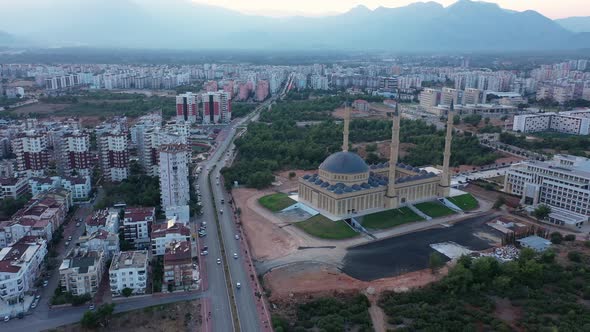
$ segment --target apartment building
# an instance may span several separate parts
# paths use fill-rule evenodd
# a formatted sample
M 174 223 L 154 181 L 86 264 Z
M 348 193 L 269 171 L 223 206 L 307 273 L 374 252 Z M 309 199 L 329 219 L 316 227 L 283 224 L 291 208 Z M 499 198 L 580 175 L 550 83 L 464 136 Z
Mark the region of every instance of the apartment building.
M 231 120 L 231 95 L 225 92 L 220 91 L 218 92 L 210 92 L 202 94 L 201 96 L 203 104 L 203 124 L 208 124 L 229 123 Z
M 190 190 L 188 178 L 189 176 L 189 168 L 190 148 L 184 144 L 162 144 L 159 150 L 159 161 L 161 205 L 166 212 L 167 216 L 177 215 L 182 222 L 187 222 L 190 217 L 188 213 L 188 205 L 190 198 Z
M 88 200 L 92 189 L 90 176 L 65 176 L 63 177 L 56 176 L 52 177 L 31 177 L 28 182 L 32 195 L 34 196 L 53 188 L 63 188 L 68 190 L 72 193 L 72 197 L 74 200 L 83 201 Z
M 47 136 L 35 131 L 28 131 L 26 132 L 19 133 L 12 139 L 12 148 L 17 160 L 17 168 L 19 172 L 23 172 L 27 176 L 43 176 L 45 171 L 49 165 L 49 158 L 50 154 L 48 148 Z
M 365 100 L 358 99 L 358 100 L 353 101 L 352 106 L 355 109 L 361 112 L 368 112 L 370 108 L 370 103 Z
M 9 177 L 7 178 L 0 178 L 0 199 L 8 198 L 17 199 L 21 197 L 29 192 L 29 185 L 26 177 Z
M 9 305 L 19 305 L 19 299 L 26 293 L 34 288 L 34 284 L 40 273 L 43 261 L 47 253 L 47 241 L 34 237 L 24 237 L 11 246 L 3 248 L 0 252 L 0 300 Z
M 112 131 L 101 134 L 98 138 L 101 164 L 104 180 L 112 182 L 119 182 L 125 179 L 129 176 L 129 150 L 127 134 L 119 131 Z
M 120 252 L 120 243 L 119 234 L 110 232 L 104 229 L 100 229 L 92 233 L 86 233 L 89 235 L 84 235 L 79 237 L 76 243 L 77 247 L 90 251 L 100 251 L 104 252 L 107 260 L 112 258 L 116 254 Z
M 522 204 L 533 206 L 541 204 L 546 204 L 554 210 L 550 218 L 550 222 L 574 228 L 579 228 L 587 221 L 590 214 L 590 159 L 567 155 L 556 155 L 552 160 L 544 162 L 538 161 L 526 161 L 512 165 L 506 174 L 504 188 L 505 192 L 521 196 Z
M 141 123 L 134 126 L 134 130 L 136 137 L 136 141 L 139 163 L 147 176 L 158 176 L 159 172 L 158 161 L 159 161 L 158 150 L 160 143 L 159 135 L 161 131 L 160 127 L 153 124 L 145 123 Z
M 93 158 L 90 152 L 90 136 L 88 133 L 76 130 L 72 132 L 67 133 L 62 136 L 59 148 L 60 153 L 58 162 L 62 163 L 64 174 L 69 175 L 92 176 Z
M 186 241 L 190 241 L 190 229 L 186 226 L 181 223 L 168 222 L 164 224 L 153 224 L 152 226 L 151 241 L 152 255 L 159 256 L 164 255 L 166 248 L 170 243 L 175 242 Z
M 74 295 L 78 295 L 89 294 L 94 295 L 98 290 L 103 273 L 106 260 L 104 253 L 101 251 L 89 251 L 85 249 L 78 248 L 70 251 L 59 268 L 60 280 L 60 285 L 65 292 L 70 292 Z
M 136 207 L 134 208 L 126 208 L 124 212 L 123 226 L 124 230 L 124 239 L 133 244 L 136 249 L 147 249 L 150 245 L 150 236 L 151 226 L 155 219 L 155 208 L 151 207 Z
M 196 123 L 198 115 L 199 110 L 198 109 L 200 95 L 189 92 L 176 96 L 176 120 L 179 122 Z
M 586 109 L 584 110 L 578 110 L 556 113 L 552 112 L 531 114 L 518 115 L 514 117 L 513 130 L 525 133 L 533 132 L 552 131 L 569 134 L 580 135 L 590 135 L 590 110 Z
M 445 87 L 443 87 L 441 93 L 440 104 L 445 105 L 450 105 L 452 102 L 454 105 L 458 105 L 462 104 L 463 91 L 456 89 Z
M 99 230 L 104 230 L 111 233 L 118 233 L 120 220 L 119 213 L 118 209 L 105 209 L 96 211 L 91 215 L 87 216 L 85 224 L 87 234 L 91 234 L 96 232 Z
M 481 103 L 482 99 L 481 100 L 482 92 L 482 91 L 478 89 L 472 88 L 466 88 L 463 93 L 463 104 L 477 104 Z
M 419 96 L 420 106 L 427 111 L 433 107 L 437 106 L 440 102 L 441 98 L 441 91 L 439 90 L 427 88 L 421 92 Z
M 124 289 L 128 288 L 132 290 L 134 294 L 143 294 L 146 292 L 148 272 L 148 250 L 142 250 L 140 251 L 135 251 L 119 252 L 113 257 L 109 271 L 109 278 L 111 291 L 114 296 L 121 295 Z
M 190 241 L 173 241 L 166 247 L 164 255 L 164 282 L 169 285 L 175 288 L 190 287 L 198 282 L 198 272 L 197 268 L 193 266 Z

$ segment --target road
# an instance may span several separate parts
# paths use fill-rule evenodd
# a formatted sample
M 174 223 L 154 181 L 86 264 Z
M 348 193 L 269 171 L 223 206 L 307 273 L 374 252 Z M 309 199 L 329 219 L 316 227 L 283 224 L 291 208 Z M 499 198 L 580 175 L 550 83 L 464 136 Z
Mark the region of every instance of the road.
M 193 229 L 197 223 L 207 222 L 207 236 L 199 239 L 199 247 L 207 246 L 209 255 L 201 256 L 201 261 L 203 280 L 203 287 L 208 290 L 211 310 L 205 313 L 206 319 L 206 329 L 212 331 L 248 331 L 257 332 L 269 328 L 268 319 L 257 310 L 263 301 L 255 295 L 256 278 L 250 259 L 240 236 L 238 240 L 235 235 L 240 234 L 230 203 L 230 198 L 224 188 L 220 170 L 225 166 L 226 160 L 230 161 L 233 157 L 233 140 L 237 133 L 243 131 L 242 126 L 257 120 L 261 111 L 268 108 L 276 99 L 284 96 L 292 82 L 292 74 L 285 85 L 281 94 L 268 100 L 257 107 L 248 117 L 234 121 L 219 134 L 225 139 L 218 143 L 215 151 L 206 162 L 199 165 L 202 171 L 199 175 L 197 183 L 200 191 L 203 215 L 196 218 Z M 238 326 L 234 325 L 232 310 L 234 303 L 237 311 Z M 225 272 L 224 267 L 229 268 L 229 276 Z M 223 253 L 221 240 L 225 249 Z M 222 264 L 216 263 L 219 258 Z M 217 213 L 217 224 L 215 217 Z M 237 288 L 239 282 L 241 287 Z
M 79 322 L 84 313 L 89 308 L 86 306 L 69 307 L 58 309 L 52 309 L 48 311 L 36 311 L 33 315 L 25 316 L 23 320 L 14 319 L 6 323 L 0 321 L 0 331 L 5 332 L 39 331 L 52 329 L 60 326 Z M 208 293 L 200 293 L 193 292 L 189 293 L 178 293 L 167 296 L 156 296 L 134 297 L 120 302 L 116 302 L 115 313 L 124 312 L 143 308 L 158 305 L 182 301 L 194 300 L 208 295 Z

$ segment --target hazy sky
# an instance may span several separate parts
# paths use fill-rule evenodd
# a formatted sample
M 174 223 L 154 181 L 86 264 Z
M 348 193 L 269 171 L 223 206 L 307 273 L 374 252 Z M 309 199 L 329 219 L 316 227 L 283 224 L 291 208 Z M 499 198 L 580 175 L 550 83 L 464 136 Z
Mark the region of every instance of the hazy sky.
M 260 14 L 276 16 L 281 16 L 297 14 L 306 15 L 313 15 L 332 14 L 346 11 L 357 5 L 362 4 L 372 9 L 380 6 L 389 7 L 397 7 L 404 6 L 410 3 L 416 2 L 419 0 L 194 0 L 192 1 L 203 3 L 234 9 L 245 13 Z M 503 8 L 521 11 L 529 9 L 535 10 L 548 17 L 553 19 L 574 16 L 590 16 L 590 0 L 489 0 L 485 2 L 492 2 L 497 3 Z M 443 5 L 447 6 L 457 1 L 455 0 L 435 0 Z

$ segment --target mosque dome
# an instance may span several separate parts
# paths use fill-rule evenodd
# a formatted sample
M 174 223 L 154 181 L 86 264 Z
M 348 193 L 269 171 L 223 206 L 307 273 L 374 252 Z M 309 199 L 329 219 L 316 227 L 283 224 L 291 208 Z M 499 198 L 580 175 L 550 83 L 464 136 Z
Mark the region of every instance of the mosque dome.
M 361 157 L 354 153 L 350 152 L 338 152 L 329 156 L 319 167 L 319 169 L 329 173 L 340 174 L 352 174 L 365 173 L 369 171 L 369 168 L 365 162 Z

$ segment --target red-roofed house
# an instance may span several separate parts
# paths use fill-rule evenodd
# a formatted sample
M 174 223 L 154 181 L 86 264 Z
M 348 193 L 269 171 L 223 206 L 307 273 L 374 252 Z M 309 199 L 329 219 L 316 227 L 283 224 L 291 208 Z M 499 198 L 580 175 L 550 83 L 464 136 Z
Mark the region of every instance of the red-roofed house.
M 186 241 L 190 241 L 190 229 L 181 223 L 176 223 L 172 224 L 154 224 L 152 227 L 151 241 L 152 245 L 152 255 L 164 255 L 167 247 L 170 243 L 175 242 Z
M 0 299 L 10 305 L 21 307 L 23 306 L 17 300 L 26 292 L 33 288 L 35 279 L 37 278 L 44 259 L 47 253 L 47 248 L 45 240 L 32 237 L 23 237 L 13 245 L 0 250 Z
M 174 241 L 169 244 L 165 251 L 164 258 L 164 279 L 165 283 L 174 287 L 187 287 L 191 286 L 198 281 L 198 270 L 192 266 L 191 247 L 190 241 Z

